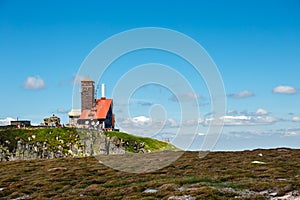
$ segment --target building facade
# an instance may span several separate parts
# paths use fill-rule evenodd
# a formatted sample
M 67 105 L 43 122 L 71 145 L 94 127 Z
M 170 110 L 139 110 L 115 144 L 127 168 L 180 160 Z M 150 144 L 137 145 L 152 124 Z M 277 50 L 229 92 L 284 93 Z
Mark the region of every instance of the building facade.
M 60 118 L 56 116 L 53 114 L 52 116 L 44 118 L 44 122 L 41 124 L 42 126 L 55 127 L 59 127 L 61 125 L 60 122 Z
M 114 130 L 114 120 L 115 118 L 113 112 L 113 100 L 105 97 L 105 87 L 102 83 L 102 94 L 101 98 L 97 99 L 95 97 L 95 83 L 89 77 L 81 81 L 81 106 L 80 115 L 78 109 L 77 111 L 73 109 L 69 113 L 69 117 L 70 125 L 82 128 L 105 129 Z
M 81 110 L 89 110 L 93 108 L 94 107 L 95 97 L 95 90 L 94 81 L 93 81 L 89 78 L 87 78 L 81 81 Z
M 68 113 L 69 117 L 69 125 L 72 126 L 76 126 L 77 122 L 80 117 L 81 113 L 81 109 L 73 109 Z
M 15 126 L 19 128 L 22 127 L 26 127 L 31 126 L 31 122 L 28 120 L 15 120 L 17 121 L 13 121 L 9 122 L 11 123 L 11 126 Z

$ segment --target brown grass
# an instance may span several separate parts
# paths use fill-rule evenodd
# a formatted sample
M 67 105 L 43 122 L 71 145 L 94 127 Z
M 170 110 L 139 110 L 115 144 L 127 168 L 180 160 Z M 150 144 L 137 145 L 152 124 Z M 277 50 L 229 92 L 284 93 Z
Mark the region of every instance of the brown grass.
M 185 152 L 181 158 L 167 167 L 151 173 L 141 174 L 132 174 L 114 170 L 101 164 L 94 157 L 27 161 L 13 161 L 0 163 L 0 199 L 11 199 L 21 197 L 26 197 L 29 199 L 167 199 L 171 196 L 175 196 L 190 195 L 199 199 L 268 199 L 268 193 L 275 192 L 280 196 L 292 191 L 300 191 L 300 150 L 293 149 L 276 149 L 266 150 L 258 149 L 260 150 L 237 152 L 214 152 L 210 153 L 204 158 L 200 159 L 197 152 Z M 143 192 L 148 188 L 156 189 L 157 193 L 147 193 Z M 250 163 L 254 160 L 258 160 L 266 163 L 265 165 Z M 263 157 L 258 156 L 259 152 L 263 154 Z

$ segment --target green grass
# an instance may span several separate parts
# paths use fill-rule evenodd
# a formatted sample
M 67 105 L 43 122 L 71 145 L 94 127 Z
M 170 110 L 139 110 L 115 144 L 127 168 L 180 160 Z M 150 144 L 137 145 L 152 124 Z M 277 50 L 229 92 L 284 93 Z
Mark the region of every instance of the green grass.
M 120 139 L 122 138 L 123 139 L 131 144 L 136 141 L 139 145 L 139 143 L 143 143 L 145 144 L 145 148 L 146 150 L 150 150 L 152 152 L 163 150 L 179 150 L 179 149 L 172 145 L 166 142 L 150 138 L 137 136 L 126 133 L 113 131 L 108 131 L 104 133 L 106 134 L 112 138 L 112 137 L 116 137 Z M 134 148 L 133 150 L 133 145 L 131 145 L 125 150 L 131 152 L 135 152 Z
M 44 127 L 40 128 L 35 128 L 33 127 L 25 129 L 18 129 L 9 127 L 3 128 L 3 126 L 0 130 L 0 144 L 7 146 L 10 152 L 17 147 L 17 141 L 21 140 L 23 143 L 34 144 L 38 142 L 42 143 L 46 142 L 49 146 L 50 149 L 56 150 L 59 145 L 64 149 L 64 153 L 68 152 L 70 144 L 72 145 L 76 144 L 80 147 L 80 138 L 90 133 L 86 130 L 80 130 L 72 128 L 48 128 Z M 120 132 L 110 131 L 104 133 L 112 138 L 115 137 L 119 139 L 123 139 L 128 142 L 129 145 L 125 148 L 127 152 L 133 152 L 135 153 L 139 151 L 134 149 L 134 142 L 139 144 L 144 142 L 146 152 L 153 152 L 163 150 L 178 150 L 176 147 L 166 142 L 160 141 L 154 139 L 136 136 Z
M 3 128 L 1 129 L 0 130 L 0 144 L 4 144 L 9 148 L 10 152 L 14 149 L 16 148 L 18 140 L 22 140 L 23 143 L 26 143 L 31 144 L 39 142 L 41 143 L 46 142 L 50 147 L 51 148 L 57 148 L 58 145 L 61 145 L 65 148 L 68 143 L 69 143 L 73 144 L 80 139 L 77 137 L 77 132 L 75 129 L 71 128 L 29 128 L 25 129 L 7 128 Z M 61 142 L 62 139 L 64 141 L 63 145 Z

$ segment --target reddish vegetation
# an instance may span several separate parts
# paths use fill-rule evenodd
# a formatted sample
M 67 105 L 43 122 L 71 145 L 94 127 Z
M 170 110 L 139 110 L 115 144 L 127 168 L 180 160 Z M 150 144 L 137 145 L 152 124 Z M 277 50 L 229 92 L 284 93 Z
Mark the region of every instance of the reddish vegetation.
M 167 199 L 173 196 L 187 196 L 202 199 L 268 199 L 272 196 L 281 196 L 292 192 L 295 196 L 299 195 L 300 185 L 300 150 L 293 149 L 273 149 L 271 150 L 260 150 L 237 152 L 212 152 L 200 160 L 197 152 L 185 152 L 183 156 L 175 162 L 167 167 L 152 173 L 140 174 L 132 174 L 114 170 L 98 163 L 98 160 L 92 157 L 84 158 L 70 158 L 46 160 L 0 162 L 0 198 L 7 199 L 12 199 L 20 197 L 24 199 L 44 199 L 48 198 L 55 199 Z M 154 189 L 155 192 L 143 192 L 147 189 Z M 266 164 L 253 163 L 251 161 L 259 161 Z

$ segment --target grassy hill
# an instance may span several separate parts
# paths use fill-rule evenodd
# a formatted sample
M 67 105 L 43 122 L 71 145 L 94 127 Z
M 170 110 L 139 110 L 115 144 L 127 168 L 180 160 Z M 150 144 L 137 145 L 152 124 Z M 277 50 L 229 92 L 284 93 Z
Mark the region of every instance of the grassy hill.
M 58 146 L 58 145 L 62 145 L 64 146 L 68 143 L 76 143 L 79 139 L 76 129 L 70 128 L 34 128 L 18 129 L 10 127 L 1 127 L 0 132 L 0 145 L 8 147 L 11 152 L 17 145 L 17 140 L 21 140 L 29 144 L 33 144 L 39 142 L 47 142 L 50 146 L 54 148 Z M 64 143 L 60 142 L 64 140 Z
M 108 131 L 104 133 L 106 134 L 112 138 L 115 137 L 121 139 L 121 138 L 127 141 L 129 141 L 129 143 L 135 142 L 140 143 L 144 143 L 145 145 L 145 147 L 144 147 L 146 151 L 149 150 L 152 152 L 160 151 L 163 150 L 167 150 L 178 151 L 179 149 L 172 145 L 172 144 L 154 139 L 145 137 L 141 137 L 133 135 L 127 133 L 112 131 Z M 131 145 L 125 150 L 129 152 L 134 152 L 133 146 Z
M 31 144 L 42 143 L 46 142 L 48 146 L 47 148 L 53 149 L 54 152 L 60 145 L 63 149 L 63 153 L 68 153 L 70 145 L 75 145 L 80 146 L 80 138 L 89 132 L 85 130 L 80 130 L 72 128 L 35 128 L 19 129 L 8 127 L 2 127 L 0 130 L 0 148 L 7 147 L 10 152 L 14 151 L 16 149 L 18 141 L 22 141 L 22 143 Z M 129 152 L 138 152 L 134 148 L 134 143 L 140 144 L 143 143 L 144 145 L 143 149 L 147 152 L 153 152 L 163 150 L 178 150 L 177 148 L 170 144 L 166 142 L 160 141 L 154 139 L 136 136 L 125 133 L 119 132 L 109 131 L 103 133 L 112 138 L 122 139 L 127 142 L 126 151 Z
M 211 152 L 205 157 L 200 159 L 197 152 L 186 152 L 176 161 L 170 165 L 152 173 L 134 174 L 117 171 L 99 163 L 94 157 L 74 158 L 66 158 L 43 160 L 0 162 L 0 199 L 115 199 L 220 199 L 300 199 L 300 149 L 292 149 L 282 148 L 269 150 L 259 149 L 251 151 L 233 152 Z

